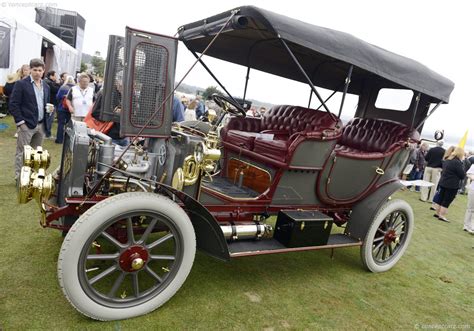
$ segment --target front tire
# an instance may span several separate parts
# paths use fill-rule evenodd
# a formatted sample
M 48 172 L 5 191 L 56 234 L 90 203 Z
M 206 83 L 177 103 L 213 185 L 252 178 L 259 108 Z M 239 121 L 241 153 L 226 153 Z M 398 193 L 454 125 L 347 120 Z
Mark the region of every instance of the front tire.
M 412 209 L 407 202 L 398 199 L 389 201 L 382 206 L 372 222 L 361 249 L 361 256 L 362 262 L 368 270 L 375 273 L 387 271 L 397 263 L 404 253 L 410 241 L 414 227 L 414 217 Z
M 180 206 L 166 197 L 151 193 L 136 192 L 120 194 L 102 201 L 90 209 L 78 219 L 68 233 L 62 245 L 58 261 L 58 276 L 61 287 L 65 296 L 78 311 L 85 315 L 98 320 L 117 320 L 139 316 L 155 310 L 169 300 L 179 289 L 186 279 L 192 267 L 196 248 L 195 233 L 189 217 Z

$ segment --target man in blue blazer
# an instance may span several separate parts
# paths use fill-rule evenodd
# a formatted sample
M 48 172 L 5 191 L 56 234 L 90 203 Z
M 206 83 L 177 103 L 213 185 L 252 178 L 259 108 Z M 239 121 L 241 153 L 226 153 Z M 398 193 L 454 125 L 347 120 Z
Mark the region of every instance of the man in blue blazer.
M 17 142 L 15 165 L 15 178 L 17 179 L 21 170 L 24 146 L 29 145 L 35 148 L 42 145 L 45 133 L 45 125 L 48 125 L 47 116 L 49 115 L 46 108 L 46 104 L 49 103 L 50 93 L 49 87 L 42 79 L 45 67 L 44 62 L 40 59 L 32 59 L 30 62 L 30 76 L 16 82 L 10 100 L 10 110 L 15 120 L 18 135 Z

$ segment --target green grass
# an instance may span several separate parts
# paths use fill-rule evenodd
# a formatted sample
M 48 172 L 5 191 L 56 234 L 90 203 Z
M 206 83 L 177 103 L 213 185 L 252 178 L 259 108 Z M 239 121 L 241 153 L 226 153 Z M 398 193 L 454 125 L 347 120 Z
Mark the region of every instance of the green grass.
M 243 258 L 224 263 L 198 253 L 191 273 L 181 290 L 163 307 L 145 316 L 118 322 L 98 322 L 87 318 L 76 312 L 63 296 L 57 282 L 56 265 L 62 239 L 59 231 L 41 228 L 39 224 L 39 210 L 34 201 L 24 205 L 17 205 L 13 174 L 15 144 L 13 123 L 10 117 L 1 121 L 10 125 L 9 129 L 0 133 L 0 193 L 1 209 L 0 230 L 0 330 L 48 329 L 115 330 L 165 330 L 198 329 L 205 330 L 228 329 L 245 330 L 322 329 L 413 329 L 416 324 L 467 325 L 474 328 L 474 238 L 461 230 L 466 203 L 466 196 L 458 196 L 450 209 L 449 217 L 453 223 L 445 224 L 434 219 L 428 205 L 420 202 L 415 192 L 400 192 L 395 196 L 407 200 L 415 211 L 416 225 L 411 244 L 400 262 L 389 272 L 378 274 L 367 273 L 361 266 L 358 247 L 335 250 L 334 260 L 330 259 L 330 251 L 318 251 Z M 52 170 L 58 164 L 59 146 L 48 140 L 44 145 L 53 155 Z

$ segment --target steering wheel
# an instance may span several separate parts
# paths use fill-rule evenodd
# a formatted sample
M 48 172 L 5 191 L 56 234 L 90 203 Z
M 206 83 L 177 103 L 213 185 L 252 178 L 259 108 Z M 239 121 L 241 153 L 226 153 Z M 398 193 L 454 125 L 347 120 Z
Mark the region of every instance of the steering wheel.
M 239 103 L 236 102 L 230 98 L 217 94 L 212 94 L 212 98 L 214 102 L 226 112 L 237 116 L 244 117 L 246 116 L 246 112 Z M 229 107 L 229 105 L 231 106 L 233 107 Z

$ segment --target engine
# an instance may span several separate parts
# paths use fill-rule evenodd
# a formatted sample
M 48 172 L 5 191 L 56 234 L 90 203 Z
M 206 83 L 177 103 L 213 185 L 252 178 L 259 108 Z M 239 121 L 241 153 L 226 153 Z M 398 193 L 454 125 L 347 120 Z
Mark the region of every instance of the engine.
M 154 191 L 159 182 L 183 191 L 194 198 L 198 196 L 201 175 L 213 173 L 220 156 L 217 135 L 212 131 L 207 134 L 197 134 L 190 129 L 175 125 L 169 138 L 148 138 L 130 146 L 124 154 L 124 147 L 112 143 L 112 139 L 107 135 L 89 128 L 82 122 L 70 121 L 66 127 L 60 166 L 50 175 L 45 174 L 50 162 L 49 153 L 40 147 L 35 151 L 30 146 L 25 147 L 24 160 L 18 190 L 18 199 L 20 203 L 26 203 L 33 199 L 37 200 L 43 215 L 43 226 L 48 206 L 53 208 L 65 206 L 69 198 L 83 198 L 98 186 L 94 195 L 104 198 L 120 193 L 134 191 Z M 69 220 L 63 216 L 59 221 L 63 225 L 70 225 L 75 220 Z

